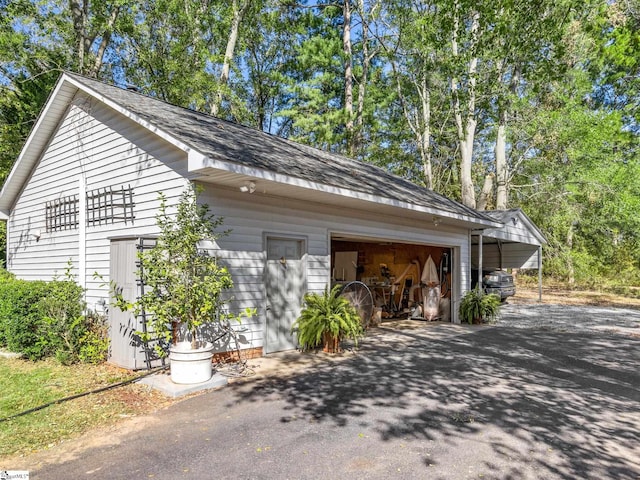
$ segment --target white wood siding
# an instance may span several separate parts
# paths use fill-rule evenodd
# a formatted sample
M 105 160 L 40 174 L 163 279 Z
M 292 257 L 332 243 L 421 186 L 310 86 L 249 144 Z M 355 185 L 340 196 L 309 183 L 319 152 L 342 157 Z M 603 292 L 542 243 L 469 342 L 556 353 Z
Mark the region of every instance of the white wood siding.
M 175 203 L 187 184 L 187 154 L 97 101 L 79 95 L 73 101 L 11 213 L 8 225 L 8 268 L 20 278 L 48 280 L 63 275 L 69 261 L 73 267 L 72 272 L 83 278 L 87 288 L 87 301 L 89 308 L 99 309 L 100 300 L 108 301 L 110 239 L 116 237 L 137 237 L 156 233 L 155 219 L 158 209 L 158 192 L 164 192 Z M 454 277 L 452 310 L 455 316 L 460 295 L 467 288 L 470 256 L 468 230 L 433 226 L 432 221 L 422 225 L 399 217 L 345 209 L 339 210 L 311 202 L 302 202 L 255 193 L 250 194 L 215 186 L 215 178 L 209 178 L 202 200 L 212 207 L 213 212 L 224 217 L 223 230 L 232 229 L 231 234 L 218 240 L 218 254 L 233 274 L 234 286 L 230 308 L 235 311 L 250 307 L 258 309 L 258 315 L 244 322 L 236 328 L 242 337 L 240 347 L 262 347 L 265 322 L 264 268 L 266 259 L 265 238 L 269 235 L 304 239 L 307 290 L 321 292 L 330 280 L 330 237 L 335 233 L 416 244 L 451 247 L 455 254 L 453 269 Z M 47 233 L 45 226 L 45 201 L 79 193 L 79 175 L 84 175 L 87 190 L 108 187 L 131 186 L 134 190 L 134 222 L 87 226 L 83 249 L 80 245 L 80 229 Z M 81 251 L 86 253 L 86 272 L 78 272 Z M 28 233 L 41 231 L 39 240 Z
M 513 268 L 536 269 L 538 268 L 539 247 L 535 245 L 531 245 L 522 243 L 504 243 L 500 246 L 494 243 L 489 244 L 483 244 L 483 268 Z M 474 266 L 477 266 L 478 260 L 478 245 L 472 245 L 472 256 L 474 260 Z
M 397 217 L 382 217 L 363 212 L 339 211 L 317 204 L 287 201 L 258 194 L 245 194 L 204 183 L 205 189 L 201 199 L 210 205 L 214 214 L 224 217 L 224 223 L 221 230 L 231 229 L 230 235 L 218 239 L 218 255 L 231 270 L 235 285 L 233 309 L 242 309 L 246 307 L 257 308 L 258 315 L 243 324 L 243 328 L 250 326 L 252 345 L 261 347 L 266 318 L 266 304 L 263 279 L 266 255 L 264 238 L 269 235 L 304 239 L 307 248 L 306 261 L 307 291 L 321 292 L 330 280 L 330 238 L 332 233 L 337 233 L 378 238 L 399 242 L 450 247 L 454 249 L 457 258 L 454 266 L 457 283 L 453 287 L 455 300 L 468 285 L 467 271 L 469 267 L 468 232 L 429 228 L 424 228 Z M 458 308 L 455 301 L 452 308 Z
M 502 219 L 505 223 L 501 228 L 487 229 L 483 231 L 483 268 L 532 268 L 537 269 L 539 265 L 539 248 L 545 240 L 542 235 L 522 211 L 513 211 L 508 215 L 501 215 Z M 476 235 L 472 249 L 472 265 L 477 268 L 479 256 L 477 241 L 478 237 Z
M 158 208 L 158 192 L 162 191 L 171 199 L 179 196 L 184 191 L 187 162 L 187 154 L 171 146 L 165 141 L 97 101 L 79 95 L 73 101 L 12 211 L 8 225 L 8 268 L 20 278 L 49 280 L 57 276 L 62 277 L 69 261 L 73 267 L 72 274 L 79 276 L 80 229 L 46 233 L 45 206 L 47 201 L 79 193 L 79 176 L 84 174 L 87 191 L 107 187 L 131 186 L 134 190 L 134 222 L 87 226 L 85 244 L 87 269 L 83 273 L 87 288 L 87 300 L 89 308 L 98 308 L 99 299 L 108 300 L 108 288 L 102 284 L 109 281 L 109 238 L 116 236 L 141 236 L 156 232 L 155 218 Z M 39 240 L 28 233 L 41 232 Z M 94 278 L 94 272 L 98 273 L 104 279 Z

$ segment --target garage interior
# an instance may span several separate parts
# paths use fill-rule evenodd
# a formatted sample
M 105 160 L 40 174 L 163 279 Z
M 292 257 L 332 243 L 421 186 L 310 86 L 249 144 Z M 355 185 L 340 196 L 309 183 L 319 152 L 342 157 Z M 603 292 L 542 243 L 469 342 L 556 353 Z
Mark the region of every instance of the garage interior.
M 425 245 L 419 245 L 368 239 L 333 236 L 331 240 L 331 261 L 332 285 L 353 282 L 363 282 L 369 289 L 373 297 L 374 309 L 372 321 L 374 325 L 387 319 L 412 319 L 430 321 L 451 322 L 452 249 L 446 247 Z

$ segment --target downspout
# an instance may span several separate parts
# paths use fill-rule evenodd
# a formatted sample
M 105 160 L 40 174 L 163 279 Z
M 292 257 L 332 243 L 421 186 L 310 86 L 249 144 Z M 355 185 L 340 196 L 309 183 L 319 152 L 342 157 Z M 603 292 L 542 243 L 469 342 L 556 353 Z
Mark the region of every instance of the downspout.
M 79 260 L 79 271 L 78 276 L 79 284 L 83 290 L 86 290 L 86 209 L 86 184 L 83 171 L 81 172 L 79 178 L 79 194 L 78 198 L 79 202 L 78 209 L 79 207 L 79 254 L 78 252 Z

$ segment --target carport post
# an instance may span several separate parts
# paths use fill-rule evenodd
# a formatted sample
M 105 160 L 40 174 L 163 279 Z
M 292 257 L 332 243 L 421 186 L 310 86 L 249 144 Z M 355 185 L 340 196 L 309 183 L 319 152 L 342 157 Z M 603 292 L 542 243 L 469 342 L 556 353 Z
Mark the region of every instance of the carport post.
M 477 288 L 479 292 L 482 292 L 482 288 L 483 266 L 483 232 L 481 229 L 478 233 L 478 275 Z
M 542 248 L 541 244 L 538 248 L 538 281 L 539 299 L 540 304 L 542 301 Z

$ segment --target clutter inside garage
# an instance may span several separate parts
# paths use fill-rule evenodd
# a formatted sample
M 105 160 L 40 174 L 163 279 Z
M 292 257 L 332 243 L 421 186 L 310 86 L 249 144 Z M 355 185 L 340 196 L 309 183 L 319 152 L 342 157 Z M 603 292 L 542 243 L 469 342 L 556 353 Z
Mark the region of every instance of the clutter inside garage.
M 428 321 L 440 321 L 449 322 L 451 318 L 451 249 L 444 247 L 407 244 L 392 242 L 378 242 L 346 239 L 337 241 L 334 237 L 331 242 L 332 284 L 343 284 L 348 289 L 361 283 L 365 285 L 371 293 L 373 304 L 371 324 L 376 324 L 387 319 L 407 318 Z

